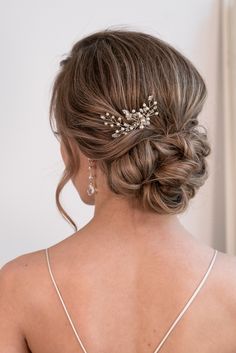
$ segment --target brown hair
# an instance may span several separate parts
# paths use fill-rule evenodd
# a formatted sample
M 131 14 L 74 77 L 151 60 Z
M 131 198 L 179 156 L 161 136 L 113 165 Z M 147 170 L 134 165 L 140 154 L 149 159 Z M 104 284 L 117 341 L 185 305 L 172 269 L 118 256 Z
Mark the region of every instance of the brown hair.
M 50 107 L 50 123 L 53 131 L 54 115 L 57 131 L 65 146 L 69 160 L 56 190 L 56 203 L 61 214 L 77 229 L 76 225 L 62 207 L 59 198 L 62 188 L 77 173 L 79 166 L 79 156 L 71 149 L 70 140 L 74 140 L 87 157 L 99 161 L 99 166 L 106 176 L 109 187 L 114 193 L 136 198 L 144 208 L 154 210 L 160 214 L 175 214 L 183 212 L 187 207 L 189 200 L 194 197 L 197 189 L 204 183 L 208 176 L 206 158 L 211 151 L 207 137 L 206 129 L 198 122 L 197 117 L 202 108 L 206 95 L 205 83 L 198 71 L 188 59 L 167 43 L 150 34 L 132 30 L 106 29 L 89 35 L 74 44 L 68 56 L 60 62 L 61 68 L 54 81 Z M 159 115 L 152 119 L 150 125 L 144 129 L 136 129 L 121 137 L 113 138 L 111 127 L 105 125 L 99 115 L 108 112 L 120 117 L 122 109 L 130 110 L 141 107 L 151 93 L 157 102 Z

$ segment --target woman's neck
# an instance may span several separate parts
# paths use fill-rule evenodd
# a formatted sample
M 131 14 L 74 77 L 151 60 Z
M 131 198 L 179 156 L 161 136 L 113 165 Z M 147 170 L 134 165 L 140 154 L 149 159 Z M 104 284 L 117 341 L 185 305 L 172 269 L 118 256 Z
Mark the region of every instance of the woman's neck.
M 108 238 L 111 242 L 111 233 L 113 241 L 125 242 L 126 246 L 128 242 L 147 242 L 148 240 L 152 241 L 154 239 L 159 242 L 173 241 L 175 236 L 179 237 L 179 234 L 185 235 L 189 234 L 188 232 L 181 223 L 177 215 L 162 215 L 150 210 L 144 210 L 135 202 L 119 196 L 113 196 L 106 199 L 99 199 L 95 204 L 95 209 L 94 216 L 87 225 L 91 230 L 96 231 L 96 238 L 104 239 Z

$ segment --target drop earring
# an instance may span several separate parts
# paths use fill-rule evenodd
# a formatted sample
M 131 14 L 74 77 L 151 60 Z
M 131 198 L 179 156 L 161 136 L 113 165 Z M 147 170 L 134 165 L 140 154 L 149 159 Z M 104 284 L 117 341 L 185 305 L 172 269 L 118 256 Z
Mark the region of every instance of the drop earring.
M 94 162 L 92 159 L 88 158 L 89 165 L 88 170 L 89 168 L 89 175 L 88 180 L 89 178 L 89 184 L 87 189 L 87 193 L 90 197 L 91 196 L 95 193 L 96 189 L 93 180 L 94 182 L 94 176 L 92 174 L 93 161 Z

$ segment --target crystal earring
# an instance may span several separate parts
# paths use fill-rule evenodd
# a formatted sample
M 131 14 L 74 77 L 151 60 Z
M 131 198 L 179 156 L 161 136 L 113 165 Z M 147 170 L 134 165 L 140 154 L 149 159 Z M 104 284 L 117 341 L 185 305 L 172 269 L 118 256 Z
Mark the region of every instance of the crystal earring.
M 89 168 L 88 166 L 89 172 L 89 184 L 87 190 L 87 194 L 90 196 L 92 196 L 95 192 L 96 191 L 94 183 L 93 184 L 94 176 L 93 177 L 92 172 L 93 160 L 89 158 L 88 157 L 89 164 Z

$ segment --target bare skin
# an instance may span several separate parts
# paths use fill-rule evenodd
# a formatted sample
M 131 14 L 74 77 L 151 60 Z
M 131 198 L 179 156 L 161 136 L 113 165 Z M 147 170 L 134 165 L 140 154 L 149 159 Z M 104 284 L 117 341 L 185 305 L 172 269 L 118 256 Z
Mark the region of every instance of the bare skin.
M 95 164 L 98 192 L 91 198 L 86 193 L 88 174 L 88 160 L 80 151 L 81 163 L 80 171 L 73 182 L 84 203 L 95 205 L 94 217 L 86 226 L 62 241 L 49 248 L 52 270 L 59 288 L 84 345 L 88 353 L 153 353 L 164 335 L 205 274 L 215 250 L 200 242 L 184 228 L 176 215 L 165 216 L 150 212 L 142 212 L 137 205 L 130 203 L 127 199 L 112 195 L 107 187 L 104 177 Z M 44 249 L 38 251 L 22 255 L 7 263 L 0 271 L 0 352 L 9 353 L 83 353 L 78 343 L 63 310 L 49 276 Z M 215 264 L 203 288 L 160 350 L 165 353 L 236 353 L 236 257 L 230 256 L 218 251 Z M 65 164 L 67 159 L 62 145 L 61 153 Z

